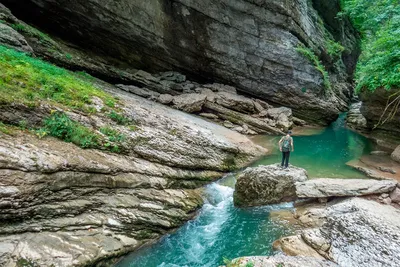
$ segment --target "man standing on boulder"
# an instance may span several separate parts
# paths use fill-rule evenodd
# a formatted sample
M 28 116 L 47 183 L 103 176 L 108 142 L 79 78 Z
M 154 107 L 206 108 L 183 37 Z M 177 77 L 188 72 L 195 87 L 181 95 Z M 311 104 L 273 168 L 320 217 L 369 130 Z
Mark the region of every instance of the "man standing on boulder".
M 293 139 L 291 136 L 292 132 L 290 131 L 288 131 L 287 135 L 282 137 L 279 142 L 278 144 L 281 152 L 282 152 L 282 160 L 281 167 L 286 169 L 288 166 L 290 154 L 290 149 L 293 153 L 294 150 Z

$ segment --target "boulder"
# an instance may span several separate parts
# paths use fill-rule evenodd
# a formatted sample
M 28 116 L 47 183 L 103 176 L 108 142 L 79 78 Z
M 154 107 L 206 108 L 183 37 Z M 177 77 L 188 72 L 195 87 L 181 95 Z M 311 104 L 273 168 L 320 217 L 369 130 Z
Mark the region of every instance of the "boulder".
M 400 145 L 398 146 L 397 146 L 395 150 L 392 152 L 391 157 L 393 160 L 400 163 Z
M 239 174 L 235 187 L 234 200 L 235 205 L 240 207 L 253 206 L 258 206 L 279 203 L 283 201 L 290 201 L 296 198 L 296 192 L 295 183 L 307 180 L 307 172 L 303 169 L 291 166 L 287 169 L 282 169 L 279 164 L 272 164 L 274 165 L 261 166 L 253 168 L 248 168 Z
M 395 203 L 400 203 L 400 190 L 397 186 L 390 194 L 391 195 L 389 195 L 392 202 Z
M 383 193 L 390 192 L 397 186 L 397 182 L 393 180 L 384 180 L 362 179 L 338 179 L 320 178 L 296 183 L 296 193 L 299 198 L 313 198 L 330 197 L 334 196 L 338 197 L 347 196 L 357 196 Z
M 168 104 L 172 103 L 173 99 L 173 96 L 169 94 L 161 94 L 158 98 L 157 100 L 162 104 L 168 105 Z
M 278 117 L 276 121 L 276 126 L 286 132 L 292 125 L 293 124 L 289 119 L 284 113 L 281 113 Z
M 211 89 L 205 88 L 199 88 L 199 90 L 198 90 L 201 94 L 206 95 L 206 100 L 213 103 L 214 101 L 215 103 L 216 93 L 214 93 Z
M 140 88 L 136 86 L 132 85 L 126 85 L 118 84 L 117 87 L 123 90 L 134 94 L 145 98 L 158 98 L 160 95 L 160 93 L 150 90 L 146 88 Z
M 184 94 L 177 96 L 174 97 L 173 100 L 174 107 L 180 110 L 190 113 L 197 112 L 201 111 L 206 99 L 206 95 L 192 93 L 190 94 Z
M 322 259 L 318 259 L 313 257 L 295 256 L 297 257 L 292 256 L 276 255 L 274 256 L 254 256 L 238 258 L 232 261 L 235 265 L 231 266 L 242 266 L 265 267 L 338 267 L 338 265 L 330 261 Z
M 256 113 L 256 110 L 254 104 L 252 100 L 246 97 L 239 95 L 226 92 L 221 92 L 217 93 L 216 103 L 224 107 L 243 113 L 248 114 L 252 114 Z
M 290 118 L 292 115 L 292 110 L 289 108 L 285 107 L 281 107 L 279 108 L 274 108 L 268 109 L 267 116 L 276 120 L 277 120 L 280 115 L 282 114 L 286 115 L 286 117 Z

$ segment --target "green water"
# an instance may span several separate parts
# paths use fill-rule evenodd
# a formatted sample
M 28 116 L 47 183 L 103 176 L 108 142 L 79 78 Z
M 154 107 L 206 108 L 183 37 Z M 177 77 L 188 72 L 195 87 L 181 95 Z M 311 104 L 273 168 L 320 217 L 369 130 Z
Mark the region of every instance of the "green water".
M 342 115 L 338 120 L 322 131 L 315 135 L 299 136 L 293 136 L 294 150 L 290 155 L 289 163 L 296 166 L 306 169 L 310 178 L 365 178 L 364 174 L 346 165 L 347 162 L 359 158 L 365 154 L 369 154 L 373 148 L 372 142 L 365 137 L 358 134 L 344 127 L 344 119 Z M 256 162 L 253 166 L 262 165 L 266 165 L 281 162 L 281 153 L 278 148 L 278 143 L 280 136 L 273 137 L 269 136 L 260 137 L 255 141 L 260 144 L 267 143 L 271 143 L 275 145 L 268 149 L 272 149 L 271 154 Z
M 247 209 L 238 209 L 233 206 L 233 188 L 217 183 L 213 183 L 206 188 L 206 203 L 202 208 L 198 217 L 194 220 L 187 223 L 172 235 L 168 235 L 153 246 L 135 252 L 116 265 L 118 267 L 179 267 L 214 267 L 223 264 L 223 257 L 231 259 L 236 257 L 248 255 L 272 255 L 272 242 L 283 236 L 292 234 L 289 228 L 281 223 L 277 223 L 269 219 L 270 210 L 293 208 L 291 203 L 279 205 Z
M 270 210 L 293 209 L 292 203 L 248 209 L 238 209 L 233 206 L 233 191 L 234 177 L 230 176 L 206 187 L 206 202 L 195 220 L 188 222 L 175 233 L 164 237 L 154 245 L 139 250 L 131 254 L 116 265 L 116 267 L 210 267 L 222 265 L 224 256 L 230 259 L 241 256 L 263 255 L 267 256 L 273 254 L 272 247 L 272 242 L 283 236 L 290 235 L 292 230 L 282 222 L 270 219 Z M 336 123 L 314 135 L 302 136 L 294 136 L 295 151 L 291 156 L 290 163 L 307 169 L 310 177 L 332 177 L 359 178 L 364 176 L 360 173 L 345 165 L 345 163 L 371 151 L 372 145 L 367 139 L 345 128 L 342 116 Z M 280 153 L 276 147 L 280 137 L 262 137 L 256 141 L 263 144 L 268 144 L 272 141 L 276 144 L 271 155 L 264 157 L 253 165 L 276 163 L 280 161 Z

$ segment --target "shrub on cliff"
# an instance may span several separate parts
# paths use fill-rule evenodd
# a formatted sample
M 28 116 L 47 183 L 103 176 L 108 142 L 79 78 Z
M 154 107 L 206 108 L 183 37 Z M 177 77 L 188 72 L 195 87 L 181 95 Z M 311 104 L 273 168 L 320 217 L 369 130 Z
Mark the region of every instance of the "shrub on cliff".
M 378 0 L 374 1 L 368 0 L 342 0 L 342 6 L 344 10 L 351 18 L 354 25 L 362 35 L 362 52 L 356 70 L 356 90 L 367 89 L 373 91 L 378 88 L 382 87 L 388 89 L 400 89 L 400 5 L 398 0 Z

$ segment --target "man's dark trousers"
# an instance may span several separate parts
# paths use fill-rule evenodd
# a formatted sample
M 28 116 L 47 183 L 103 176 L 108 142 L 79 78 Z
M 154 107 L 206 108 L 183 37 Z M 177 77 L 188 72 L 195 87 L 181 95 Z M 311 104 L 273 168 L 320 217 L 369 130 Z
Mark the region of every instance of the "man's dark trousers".
M 282 161 L 281 166 L 283 167 L 284 165 L 287 169 L 288 166 L 290 154 L 290 151 L 284 152 L 282 150 Z

